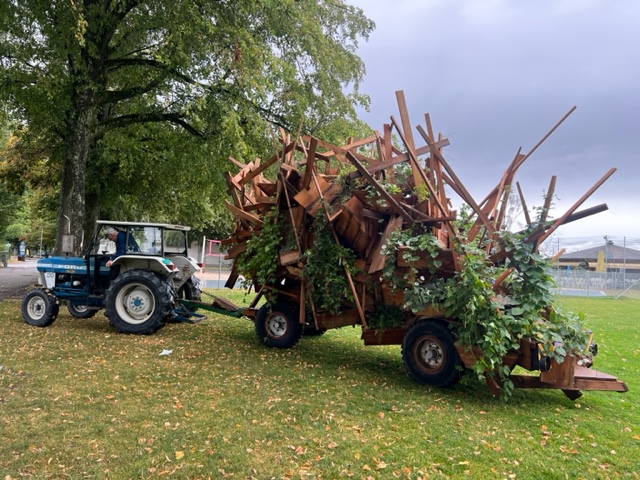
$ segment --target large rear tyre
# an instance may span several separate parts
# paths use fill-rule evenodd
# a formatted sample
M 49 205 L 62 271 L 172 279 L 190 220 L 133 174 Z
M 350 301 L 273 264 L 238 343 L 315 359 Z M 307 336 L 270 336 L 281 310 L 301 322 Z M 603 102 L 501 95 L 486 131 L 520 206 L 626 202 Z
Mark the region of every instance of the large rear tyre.
M 282 348 L 290 348 L 297 344 L 302 335 L 303 329 L 298 320 L 298 315 L 296 310 L 290 303 L 279 301 L 272 305 L 267 303 L 260 308 L 255 319 L 255 330 L 258 337 L 263 344 L 269 347 Z
M 177 293 L 179 299 L 182 299 L 190 301 L 200 301 L 201 299 L 202 292 L 199 287 L 194 285 L 190 277 L 180 288 Z M 189 307 L 186 308 L 190 311 L 194 311 L 197 309 L 194 307 Z
M 145 270 L 136 269 L 126 271 L 117 277 L 111 284 L 106 294 L 105 305 L 105 314 L 109 319 L 110 324 L 120 333 L 144 335 L 153 334 L 165 325 L 165 320 L 172 312 L 173 298 L 171 286 L 152 272 Z
M 30 291 L 26 294 L 22 302 L 21 309 L 22 316 L 25 322 L 30 325 L 40 327 L 46 327 L 52 324 L 57 317 L 59 310 L 59 303 L 57 299 L 48 289 L 39 288 Z
M 91 309 L 84 305 L 76 305 L 67 301 L 67 308 L 70 314 L 75 318 L 81 319 L 90 318 L 96 315 L 97 311 L 96 309 Z
M 458 382 L 462 374 L 460 357 L 455 346 L 455 339 L 452 333 L 446 325 L 438 321 L 429 320 L 417 321 L 408 331 L 403 338 L 402 351 L 403 360 L 410 376 L 420 383 L 440 387 L 453 386 Z

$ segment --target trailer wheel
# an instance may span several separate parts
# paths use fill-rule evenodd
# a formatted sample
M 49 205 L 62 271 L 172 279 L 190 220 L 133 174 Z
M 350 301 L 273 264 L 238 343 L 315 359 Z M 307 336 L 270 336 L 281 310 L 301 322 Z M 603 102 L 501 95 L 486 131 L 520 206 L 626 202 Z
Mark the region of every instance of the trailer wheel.
M 171 313 L 173 301 L 173 295 L 169 284 L 150 271 L 138 269 L 132 269 L 124 272 L 113 281 L 106 294 L 105 305 L 105 314 L 109 319 L 110 323 L 119 333 L 146 335 L 154 333 L 165 325 L 165 320 Z
M 59 304 L 57 298 L 46 289 L 39 288 L 32 290 L 26 294 L 22 302 L 21 311 L 24 321 L 30 325 L 40 327 L 46 327 L 52 324 L 57 317 L 59 310 Z
M 455 345 L 455 338 L 447 326 L 437 321 L 429 320 L 423 320 L 415 323 L 407 332 L 404 337 L 402 347 L 402 355 L 407 370 L 410 376 L 420 383 L 439 387 L 454 386 L 460 378 L 462 373 L 460 367 L 461 361 Z
M 67 308 L 70 314 L 75 318 L 82 319 L 86 318 L 90 318 L 96 315 L 97 310 L 88 308 L 86 305 L 76 305 L 67 301 Z
M 266 304 L 261 307 L 258 312 L 255 319 L 255 327 L 256 333 L 261 342 L 268 347 L 283 348 L 290 348 L 297 344 L 302 334 L 302 327 L 298 321 L 298 316 L 294 307 L 286 302 L 279 301 L 272 305 Z

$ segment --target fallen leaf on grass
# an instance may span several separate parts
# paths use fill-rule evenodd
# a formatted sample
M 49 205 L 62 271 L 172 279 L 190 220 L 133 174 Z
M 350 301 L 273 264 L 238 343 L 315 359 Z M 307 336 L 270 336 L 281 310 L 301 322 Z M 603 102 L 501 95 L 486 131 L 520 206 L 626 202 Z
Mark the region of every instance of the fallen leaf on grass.
M 175 455 L 176 460 L 179 460 L 183 458 L 185 454 L 184 453 L 183 451 L 177 451 L 176 450 Z
M 376 464 L 376 469 L 379 470 L 384 469 L 388 466 L 387 465 L 384 461 L 381 461 Z

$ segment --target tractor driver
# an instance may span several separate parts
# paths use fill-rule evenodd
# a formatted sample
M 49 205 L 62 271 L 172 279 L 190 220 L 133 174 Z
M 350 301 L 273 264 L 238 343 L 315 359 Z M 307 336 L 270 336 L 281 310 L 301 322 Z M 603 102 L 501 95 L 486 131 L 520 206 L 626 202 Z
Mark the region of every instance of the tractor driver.
M 105 232 L 105 238 L 106 238 L 114 242 L 116 246 L 116 250 L 115 252 L 106 263 L 105 266 L 110 267 L 115 259 L 129 251 L 138 252 L 139 248 L 134 238 L 130 235 L 129 238 L 129 245 L 127 250 L 127 236 L 125 231 L 120 231 L 116 228 L 108 227 Z

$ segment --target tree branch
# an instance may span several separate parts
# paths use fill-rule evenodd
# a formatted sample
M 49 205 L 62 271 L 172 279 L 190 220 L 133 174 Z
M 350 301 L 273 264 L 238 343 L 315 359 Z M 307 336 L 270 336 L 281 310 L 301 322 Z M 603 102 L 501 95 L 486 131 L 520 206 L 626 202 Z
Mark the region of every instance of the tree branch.
M 117 70 L 124 67 L 137 66 L 149 67 L 161 71 L 168 73 L 177 78 L 189 84 L 199 86 L 203 88 L 210 88 L 205 84 L 198 82 L 189 76 L 182 73 L 176 69 L 153 59 L 137 58 L 122 58 L 120 59 L 110 59 L 105 61 L 105 66 L 108 71 Z
M 120 101 L 140 96 L 153 90 L 159 86 L 161 82 L 157 80 L 151 82 L 146 85 L 123 90 L 109 91 L 104 92 L 104 93 L 99 100 L 100 105 L 110 104 L 114 104 Z
M 113 129 L 119 128 L 135 124 L 146 123 L 168 122 L 180 126 L 188 132 L 195 136 L 201 137 L 205 134 L 195 128 L 190 124 L 178 113 L 169 113 L 154 112 L 150 113 L 123 115 L 111 118 L 103 122 L 100 126 L 99 130 L 96 135 L 96 138 L 100 138 Z

